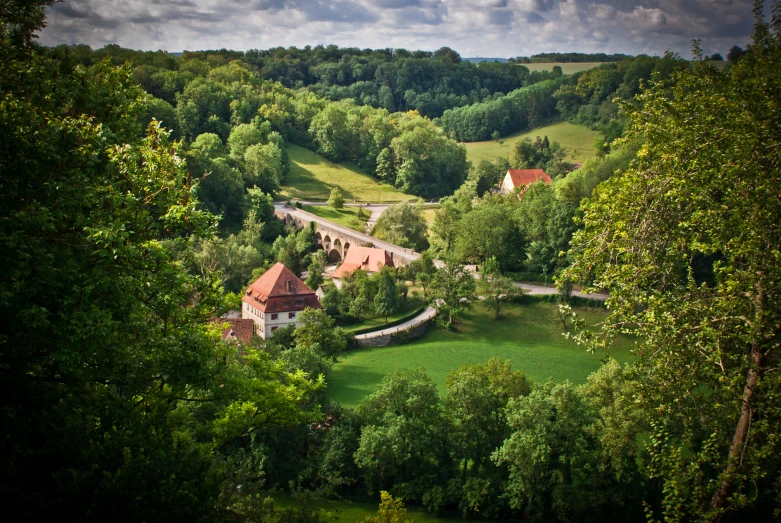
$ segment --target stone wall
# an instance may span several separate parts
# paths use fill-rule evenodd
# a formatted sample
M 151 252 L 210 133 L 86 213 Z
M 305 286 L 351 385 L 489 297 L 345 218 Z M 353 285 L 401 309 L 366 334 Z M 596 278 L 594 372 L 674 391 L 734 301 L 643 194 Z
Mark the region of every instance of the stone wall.
M 370 338 L 356 339 L 357 345 L 362 348 L 381 347 L 408 342 L 421 336 L 427 331 L 429 320 L 420 324 L 401 331 L 395 331 L 391 333 L 375 336 Z

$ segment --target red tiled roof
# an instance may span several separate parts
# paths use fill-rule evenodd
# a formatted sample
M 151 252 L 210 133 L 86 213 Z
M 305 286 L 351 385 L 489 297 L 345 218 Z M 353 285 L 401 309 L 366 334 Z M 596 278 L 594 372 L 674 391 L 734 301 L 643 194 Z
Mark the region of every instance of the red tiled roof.
M 514 188 L 515 188 L 525 185 L 529 185 L 539 180 L 543 180 L 546 184 L 551 184 L 552 182 L 551 178 L 545 173 L 543 169 L 513 169 L 506 171 L 510 176 Z
M 385 265 L 395 267 L 391 254 L 384 249 L 356 246 L 350 248 L 347 253 L 343 262 L 331 276 L 333 278 L 340 278 L 346 275 L 352 274 L 355 270 L 360 269 L 370 273 L 377 272 Z
M 229 318 L 219 318 L 212 321 L 222 324 L 229 324 L 229 326 L 223 329 L 222 339 L 227 341 L 234 340 L 247 344 L 251 342 L 254 331 L 254 321 L 251 319 Z
M 322 308 L 314 292 L 301 280 L 281 263 L 276 263 L 257 280 L 250 285 L 245 292 L 242 300 L 263 312 L 282 312 L 302 310 L 307 307 L 316 308 Z

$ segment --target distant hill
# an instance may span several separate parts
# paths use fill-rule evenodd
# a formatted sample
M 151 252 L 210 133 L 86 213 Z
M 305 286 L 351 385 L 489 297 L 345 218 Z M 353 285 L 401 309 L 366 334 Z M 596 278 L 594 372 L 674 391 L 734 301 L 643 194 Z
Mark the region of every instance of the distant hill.
M 473 57 L 471 58 L 462 58 L 462 60 L 468 61 L 472 63 L 491 62 L 497 62 L 504 63 L 509 60 L 505 58 L 497 58 L 477 57 Z

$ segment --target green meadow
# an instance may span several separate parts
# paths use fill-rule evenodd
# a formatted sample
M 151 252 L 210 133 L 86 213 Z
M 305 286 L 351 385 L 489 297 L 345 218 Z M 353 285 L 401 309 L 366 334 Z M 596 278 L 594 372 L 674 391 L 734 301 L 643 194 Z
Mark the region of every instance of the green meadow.
M 342 191 L 346 202 L 352 202 L 395 203 L 401 201 L 415 199 L 413 195 L 408 195 L 387 184 L 382 184 L 349 162 L 334 163 L 303 147 L 288 142 L 287 147 L 290 163 L 290 172 L 280 192 L 281 199 L 290 199 L 295 198 L 306 201 L 327 201 L 332 188 L 338 186 Z
M 567 122 L 559 122 L 530 130 L 513 134 L 502 138 L 501 142 L 493 140 L 481 142 L 470 142 L 465 144 L 468 160 L 475 164 L 482 160 L 492 160 L 502 157 L 511 159 L 514 145 L 525 138 L 533 140 L 538 136 L 542 137 L 547 136 L 551 142 L 557 141 L 566 149 L 567 155 L 566 160 L 575 163 L 582 163 L 596 155 L 594 149 L 594 141 L 602 134 L 583 125 L 578 125 Z
M 604 64 L 606 62 L 584 62 L 580 63 L 528 63 L 520 64 L 532 71 L 551 71 L 554 66 L 560 66 L 564 75 L 568 75 L 591 69 Z
M 360 232 L 364 232 L 365 224 L 368 218 L 359 217 L 359 211 L 358 207 L 344 207 L 338 210 L 328 206 L 314 206 L 304 205 L 302 209 L 323 218 Z
M 414 369 L 422 367 L 435 382 L 441 394 L 445 394 L 445 376 L 465 364 L 483 363 L 494 356 L 511 362 L 514 369 L 521 370 L 536 383 L 553 379 L 559 381 L 569 380 L 576 384 L 584 383 L 588 375 L 598 369 L 607 353 L 590 353 L 565 338 L 556 305 L 547 303 L 534 303 L 527 305 L 508 305 L 504 307 L 502 320 L 494 320 L 492 312 L 482 304 L 476 304 L 469 316 L 458 321 L 454 332 L 432 327 L 424 336 L 408 344 L 372 349 L 358 349 L 348 352 L 334 365 L 328 388 L 330 399 L 353 408 L 365 397 L 373 392 L 383 377 L 401 369 Z M 619 340 L 609 354 L 623 363 L 631 359 L 632 340 L 625 338 Z M 597 324 L 605 315 L 604 309 L 579 308 L 578 310 L 590 326 Z

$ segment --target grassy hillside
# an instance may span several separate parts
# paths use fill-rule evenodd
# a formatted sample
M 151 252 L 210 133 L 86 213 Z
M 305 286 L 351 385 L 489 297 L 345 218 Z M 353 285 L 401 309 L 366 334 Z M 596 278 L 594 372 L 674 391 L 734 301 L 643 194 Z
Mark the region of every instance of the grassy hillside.
M 329 206 L 303 206 L 303 210 L 307 211 L 320 217 L 350 228 L 360 232 L 364 232 L 366 219 L 358 216 L 358 207 L 347 207 L 337 210 Z
M 471 317 L 458 323 L 456 332 L 432 328 L 421 338 L 409 344 L 373 349 L 359 349 L 344 355 L 335 366 L 328 386 L 330 399 L 353 407 L 374 390 L 383 377 L 399 369 L 423 367 L 437 385 L 441 394 L 445 393 L 445 375 L 465 364 L 483 363 L 494 356 L 511 361 L 513 368 L 524 371 L 528 377 L 541 383 L 551 378 L 560 381 L 568 379 L 575 383 L 583 383 L 591 372 L 597 370 L 606 354 L 591 354 L 564 338 L 557 318 L 555 304 L 536 303 L 529 305 L 514 305 L 506 307 L 503 320 L 494 321 L 490 310 L 480 304 L 476 305 Z M 612 354 L 620 362 L 628 361 L 631 342 L 624 338 Z M 579 310 L 591 325 L 598 322 L 605 311 Z
M 287 144 L 291 165 L 290 173 L 280 192 L 281 199 L 297 198 L 306 201 L 324 201 L 329 198 L 331 189 L 336 186 L 340 187 L 347 202 L 356 201 L 360 202 L 367 201 L 375 203 L 392 203 L 416 198 L 414 196 L 405 194 L 390 185 L 380 183 L 370 176 L 364 173 L 355 165 L 348 163 L 333 163 L 311 151 L 293 144 Z
M 503 144 L 496 141 L 475 142 L 465 143 L 468 158 L 473 164 L 477 164 L 480 160 L 493 160 L 500 157 L 511 158 L 515 143 L 525 138 L 534 140 L 536 136 L 542 137 L 547 135 L 551 142 L 558 141 L 568 152 L 566 160 L 571 162 L 582 163 L 595 156 L 593 142 L 601 134 L 582 125 L 577 125 L 566 122 L 560 122 L 515 134 L 502 138 Z
M 567 75 L 582 71 L 588 70 L 603 64 L 605 62 L 584 62 L 582 63 L 529 63 L 519 64 L 526 67 L 531 71 L 541 71 L 545 70 L 550 71 L 555 65 L 561 66 L 563 74 Z

